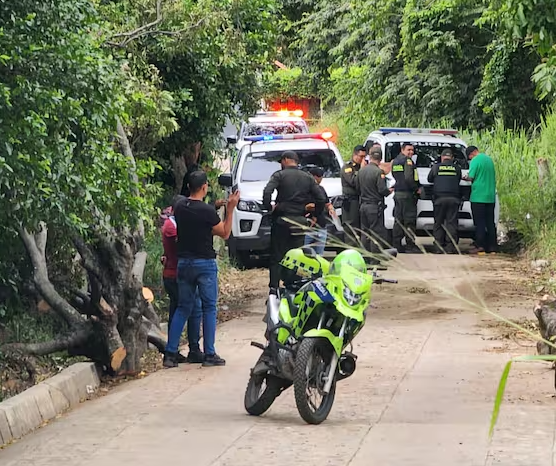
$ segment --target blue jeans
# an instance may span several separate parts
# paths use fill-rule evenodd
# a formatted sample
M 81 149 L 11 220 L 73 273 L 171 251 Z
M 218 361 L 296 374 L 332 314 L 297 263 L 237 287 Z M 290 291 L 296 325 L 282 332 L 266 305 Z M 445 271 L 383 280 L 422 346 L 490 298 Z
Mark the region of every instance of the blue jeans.
M 187 322 L 187 329 L 188 343 L 191 353 L 200 352 L 199 342 L 201 334 L 202 306 L 198 291 L 197 289 L 195 296 L 195 306 Z M 163 280 L 165 289 L 170 298 L 168 327 L 168 332 L 171 327 L 172 320 L 178 305 L 179 297 L 177 279 L 173 278 L 164 278 Z
M 217 311 L 216 306 L 218 292 L 217 271 L 216 259 L 179 259 L 178 266 L 177 282 L 179 291 L 178 306 L 175 312 L 169 331 L 168 343 L 166 348 L 166 352 L 177 353 L 180 339 L 185 325 L 195 308 L 195 296 L 198 292 L 201 302 L 203 326 L 203 341 L 205 354 L 212 355 L 216 354 L 214 346 L 215 340 Z
M 327 231 L 324 227 L 310 232 L 306 234 L 305 239 L 305 246 L 310 246 L 314 249 L 317 254 L 323 255 L 325 248 L 327 236 Z

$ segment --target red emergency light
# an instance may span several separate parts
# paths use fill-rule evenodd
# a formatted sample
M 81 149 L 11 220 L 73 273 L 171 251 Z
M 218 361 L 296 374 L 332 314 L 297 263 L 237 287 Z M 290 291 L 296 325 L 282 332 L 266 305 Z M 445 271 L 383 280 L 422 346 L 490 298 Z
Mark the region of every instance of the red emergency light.
M 294 110 L 292 111 L 285 109 L 278 111 L 261 111 L 257 112 L 257 115 L 262 116 L 277 116 L 285 118 L 289 118 L 293 116 L 298 117 L 302 117 L 304 112 L 300 109 Z

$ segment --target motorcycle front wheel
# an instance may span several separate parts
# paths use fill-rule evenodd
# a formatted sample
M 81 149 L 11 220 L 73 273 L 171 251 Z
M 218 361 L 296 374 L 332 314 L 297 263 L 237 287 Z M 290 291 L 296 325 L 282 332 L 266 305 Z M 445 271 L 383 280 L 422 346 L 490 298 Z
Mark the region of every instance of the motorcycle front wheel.
M 307 338 L 302 340 L 297 352 L 294 371 L 294 391 L 297 408 L 300 415 L 308 424 L 321 424 L 328 416 L 334 403 L 336 384 L 334 379 L 329 394 L 324 394 L 323 390 L 332 358 L 333 350 L 328 341 L 321 338 Z
M 285 384 L 281 379 L 267 373 L 262 374 L 251 374 L 246 390 L 244 400 L 244 405 L 246 410 L 250 415 L 259 416 L 266 412 L 271 406 L 275 400 L 280 394 Z

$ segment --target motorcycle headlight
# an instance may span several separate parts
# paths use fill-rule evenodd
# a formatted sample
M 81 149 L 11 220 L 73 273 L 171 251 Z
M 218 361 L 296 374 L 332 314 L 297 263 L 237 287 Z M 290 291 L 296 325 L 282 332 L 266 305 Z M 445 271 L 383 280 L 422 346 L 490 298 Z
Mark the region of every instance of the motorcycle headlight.
M 344 286 L 343 293 L 343 295 L 347 302 L 350 306 L 353 306 L 357 304 L 361 301 L 362 297 L 363 296 L 354 293 L 346 286 Z
M 240 200 L 237 206 L 237 209 L 242 211 L 251 212 L 260 212 L 260 209 L 258 205 L 255 201 L 245 200 Z

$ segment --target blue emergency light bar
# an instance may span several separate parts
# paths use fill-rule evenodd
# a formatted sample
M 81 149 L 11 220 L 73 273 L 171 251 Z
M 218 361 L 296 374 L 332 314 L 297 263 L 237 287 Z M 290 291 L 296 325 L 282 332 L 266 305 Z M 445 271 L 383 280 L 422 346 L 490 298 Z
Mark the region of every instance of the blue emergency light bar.
M 408 128 L 392 128 L 382 127 L 378 129 L 382 134 L 393 133 L 423 134 L 435 134 L 448 135 L 455 136 L 459 131 L 452 129 L 430 129 Z
M 322 133 L 302 133 L 292 134 L 270 135 L 251 136 L 247 136 L 243 139 L 246 141 L 255 142 L 263 141 L 282 140 L 310 139 L 317 139 L 328 140 L 332 138 L 333 134 L 329 131 L 326 131 Z

